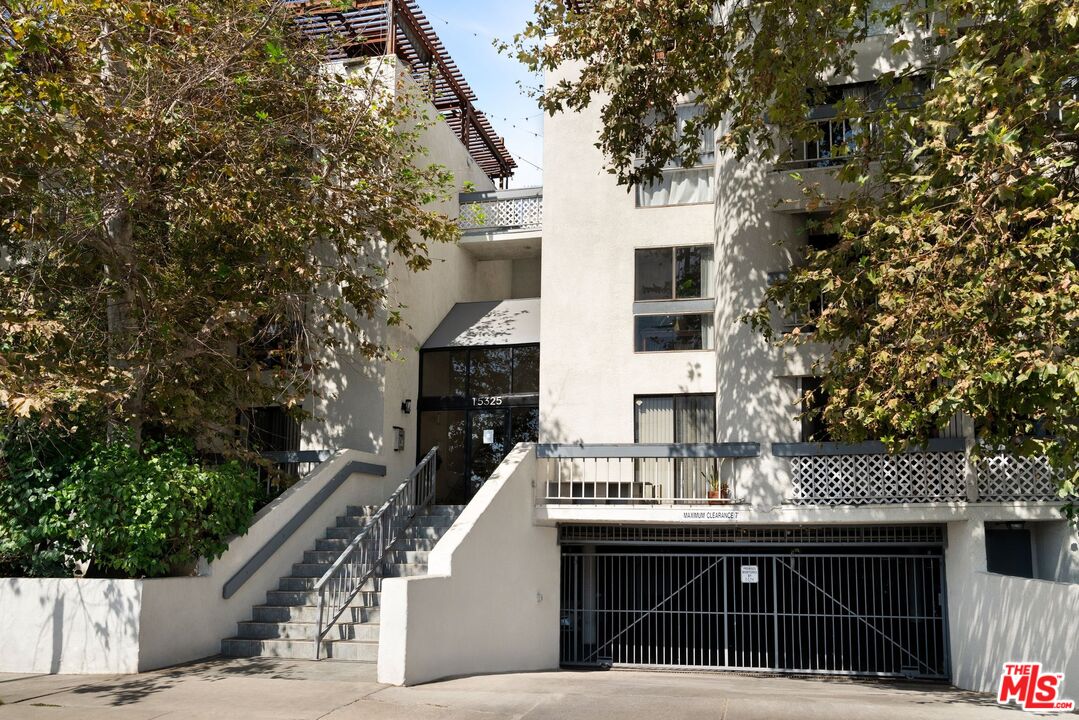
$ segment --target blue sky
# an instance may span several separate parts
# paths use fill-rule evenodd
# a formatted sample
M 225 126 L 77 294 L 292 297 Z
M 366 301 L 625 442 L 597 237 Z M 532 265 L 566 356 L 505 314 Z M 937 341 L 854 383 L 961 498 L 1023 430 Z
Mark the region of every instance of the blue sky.
M 419 0 L 419 5 L 478 97 L 477 108 L 487 113 L 497 133 L 503 136 L 519 165 L 510 187 L 523 187 L 542 184 L 542 172 L 538 168 L 542 163 L 542 114 L 520 86 L 536 87 L 540 79 L 530 75 L 514 60 L 498 53 L 492 45 L 495 38 L 507 40 L 522 29 L 531 16 L 534 5 L 531 0 Z

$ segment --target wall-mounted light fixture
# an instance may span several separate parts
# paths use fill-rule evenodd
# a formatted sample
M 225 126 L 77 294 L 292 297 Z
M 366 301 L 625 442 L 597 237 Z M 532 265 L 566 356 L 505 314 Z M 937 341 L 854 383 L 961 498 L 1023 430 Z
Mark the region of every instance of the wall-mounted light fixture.
M 410 414 L 412 407 L 412 403 L 411 399 L 407 399 L 401 402 L 401 411 L 405 414 Z
M 403 451 L 405 448 L 405 431 L 403 427 L 393 426 L 394 438 L 394 451 Z

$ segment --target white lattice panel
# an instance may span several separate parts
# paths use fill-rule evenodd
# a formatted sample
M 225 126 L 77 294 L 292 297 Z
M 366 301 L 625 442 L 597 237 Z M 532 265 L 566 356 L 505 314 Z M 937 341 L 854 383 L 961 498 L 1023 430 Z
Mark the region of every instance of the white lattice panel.
M 1060 499 L 1059 490 L 1061 474 L 1051 466 L 1045 457 L 1016 456 L 1001 454 L 982 458 L 977 464 L 978 490 L 979 501 L 1048 501 Z
M 459 224 L 462 229 L 533 229 L 542 227 L 542 196 L 502 199 L 461 205 L 459 219 Z
M 966 501 L 964 474 L 965 457 L 963 452 L 939 452 L 941 453 L 859 454 L 791 457 L 794 493 L 789 502 L 800 505 L 858 505 Z

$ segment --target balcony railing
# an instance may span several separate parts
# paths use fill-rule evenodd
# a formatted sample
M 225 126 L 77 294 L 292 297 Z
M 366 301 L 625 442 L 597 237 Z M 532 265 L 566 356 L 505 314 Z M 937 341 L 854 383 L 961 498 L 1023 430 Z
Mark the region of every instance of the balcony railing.
M 1062 500 L 1059 489 L 1063 473 L 1051 466 L 1045 457 L 1016 456 L 1005 454 L 995 454 L 982 457 L 976 464 L 978 500 L 985 502 L 1034 501 L 1047 501 Z
M 536 448 L 541 465 L 538 485 L 542 504 L 603 504 L 607 505 L 676 504 L 722 505 L 739 502 L 733 465 L 737 459 L 759 456 L 760 446 L 756 443 L 715 443 L 711 444 L 542 445 Z
M 543 187 L 528 188 L 486 192 L 464 193 L 459 195 L 460 209 L 458 223 L 466 235 L 473 234 L 534 230 L 542 228 L 543 204 Z
M 792 487 L 786 502 L 795 505 L 851 505 L 956 502 L 967 500 L 966 479 L 966 457 L 962 437 L 934 441 L 919 451 L 889 454 L 882 443 L 841 444 L 837 443 L 812 443 L 772 444 L 773 454 L 780 457 L 790 457 Z
M 845 163 L 853 157 L 864 151 L 864 126 L 857 120 L 832 117 L 813 120 L 808 123 L 816 131 L 813 138 L 806 140 L 794 138 L 790 139 L 787 154 L 776 164 L 776 168 L 785 170 L 834 167 Z

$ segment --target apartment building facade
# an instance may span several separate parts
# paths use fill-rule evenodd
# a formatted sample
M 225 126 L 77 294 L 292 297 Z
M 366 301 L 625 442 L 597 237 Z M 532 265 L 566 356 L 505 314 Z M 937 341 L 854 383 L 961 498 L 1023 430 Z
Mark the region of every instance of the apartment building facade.
M 301 465 L 303 478 L 257 518 L 252 530 L 198 578 L 162 581 L 141 591 L 162 618 L 181 610 L 190 621 L 184 638 L 159 632 L 160 649 L 116 668 L 142 670 L 209 654 L 324 657 L 377 663 L 381 681 L 408 684 L 470 673 L 606 667 L 756 671 L 931 679 L 990 690 L 1004 662 L 1030 660 L 1079 681 L 1079 539 L 1060 514 L 1053 473 L 1043 461 L 1002 456 L 972 461 L 973 424 L 959 417 L 926 447 L 890 456 L 879 443 L 840 444 L 800 416 L 822 346 L 773 347 L 741 320 L 761 302 L 770 279 L 798 262 L 805 244 L 826 245 L 790 171 L 836 194 L 834 151 L 848 131 L 827 105 L 816 109 L 822 140 L 798 145 L 781 164 L 733 159 L 706 139 L 696 168 L 669 167 L 661 182 L 628 191 L 607 174 L 595 141 L 600 125 L 598 106 L 544 119 L 544 188 L 497 189 L 513 171 L 512 156 L 475 108 L 475 98 L 415 0 L 312 9 L 307 22 L 312 33 L 341 32 L 354 39 L 336 62 L 384 62 L 401 83 L 425 88 L 436 122 L 423 136 L 431 158 L 454 171 L 462 194 L 444 210 L 458 214 L 464 235 L 457 245 L 431 247 L 432 268 L 418 276 L 387 261 L 387 274 L 406 324 L 368 323 L 369 335 L 395 352 L 393 358 L 371 361 L 338 349 L 306 406 L 317 419 L 273 433 L 281 459 Z M 872 35 L 861 49 L 853 76 L 834 79 L 836 97 L 865 91 L 882 71 L 894 36 Z

